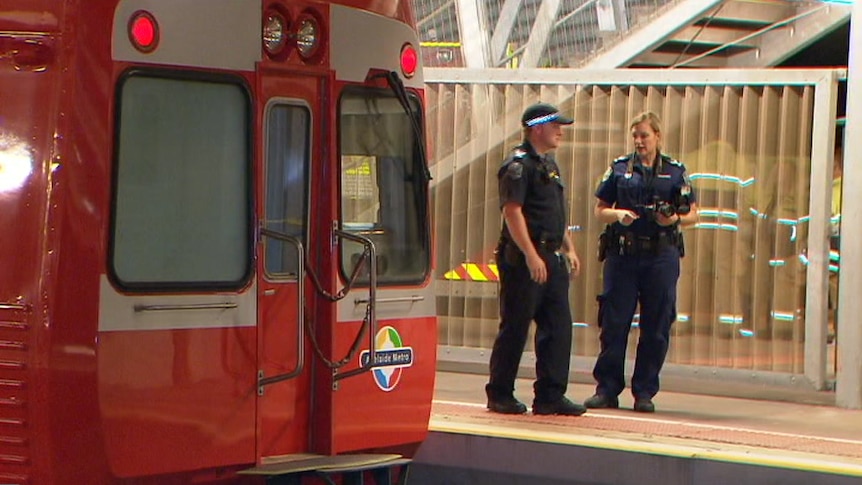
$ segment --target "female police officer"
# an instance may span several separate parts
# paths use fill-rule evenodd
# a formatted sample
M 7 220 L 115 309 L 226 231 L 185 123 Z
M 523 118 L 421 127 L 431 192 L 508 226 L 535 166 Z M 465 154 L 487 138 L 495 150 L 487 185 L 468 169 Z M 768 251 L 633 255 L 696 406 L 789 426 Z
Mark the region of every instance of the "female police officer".
M 526 406 L 513 396 L 516 376 L 531 321 L 535 319 L 536 378 L 534 389 L 533 414 L 579 415 L 587 411 L 582 405 L 574 403 L 565 397 L 568 382 L 572 332 L 568 293 L 570 273 L 577 274 L 580 263 L 572 242 L 566 230 L 566 214 L 562 180 L 556 163 L 548 153 L 559 145 L 562 133 L 561 125 L 573 124 L 573 120 L 561 115 L 555 106 L 539 103 L 526 109 L 522 116 L 524 142 L 516 148 L 498 171 L 500 204 L 504 220 L 497 256 L 500 273 L 500 305 L 501 321 L 490 359 L 490 378 L 486 388 L 489 409 L 494 412 L 508 414 L 526 413 Z
M 680 271 L 680 259 L 683 248 L 679 226 L 693 224 L 697 218 L 694 195 L 684 165 L 661 153 L 661 130 L 659 117 L 650 111 L 635 117 L 630 126 L 635 152 L 615 160 L 605 174 L 596 192 L 595 214 L 599 220 L 608 224 L 600 245 L 605 257 L 603 293 L 599 297 L 600 352 L 593 371 L 597 384 L 596 393 L 583 403 L 589 408 L 615 408 L 619 406 L 618 395 L 625 389 L 624 366 L 628 336 L 637 304 L 640 304 L 639 337 L 635 367 L 631 382 L 635 412 L 654 412 L 653 396 L 659 391 L 659 373 L 667 353 L 671 326 L 676 318 L 676 286 Z

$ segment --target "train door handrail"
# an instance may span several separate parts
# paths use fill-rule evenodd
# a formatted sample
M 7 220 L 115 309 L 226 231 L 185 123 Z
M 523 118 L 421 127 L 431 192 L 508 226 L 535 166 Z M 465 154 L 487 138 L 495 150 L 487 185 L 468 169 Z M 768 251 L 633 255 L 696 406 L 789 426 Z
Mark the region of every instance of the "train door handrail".
M 344 287 L 335 293 L 331 293 L 324 288 L 315 272 L 307 261 L 308 254 L 304 250 L 302 244 L 297 238 L 265 228 L 260 228 L 261 235 L 293 243 L 298 249 L 299 254 L 300 314 L 301 321 L 307 328 L 307 332 L 299 331 L 300 343 L 299 355 L 304 362 L 304 348 L 302 342 L 307 334 L 317 355 L 333 372 L 334 381 L 362 373 L 378 366 L 376 360 L 375 336 L 377 332 L 376 310 L 377 268 L 377 250 L 373 241 L 366 237 L 338 229 L 333 227 L 333 235 L 363 244 L 364 250 Z M 369 294 L 366 302 L 366 310 L 362 325 L 345 357 L 337 361 L 328 359 L 321 350 L 310 322 L 305 312 L 304 281 L 306 275 L 310 277 L 317 292 L 331 301 L 341 300 L 351 291 L 366 260 L 370 260 L 369 265 Z M 347 364 L 356 353 L 366 332 L 368 333 L 369 357 L 367 364 L 361 364 L 359 368 L 339 374 L 337 370 Z M 263 385 L 279 382 L 296 376 L 302 369 L 301 365 L 291 373 L 263 378 L 262 371 L 259 375 L 259 393 Z
M 366 311 L 362 326 L 350 354 L 354 354 L 357 349 L 357 343 L 361 341 L 362 332 L 367 331 L 368 335 L 368 359 L 367 364 L 361 364 L 358 368 L 338 374 L 337 368 L 333 368 L 333 385 L 339 380 L 366 372 L 377 366 L 376 359 L 375 337 L 377 333 L 376 304 L 377 274 L 377 250 L 375 244 L 370 238 L 335 228 L 333 231 L 334 235 L 357 242 L 361 243 L 364 248 L 362 257 L 354 270 L 349 283 L 345 288 L 348 292 L 366 257 L 369 261 L 368 297 L 366 305 Z
M 304 368 L 305 354 L 305 327 L 304 323 L 305 317 L 305 260 L 306 254 L 302 242 L 298 238 L 273 230 L 261 228 L 260 235 L 279 240 L 293 245 L 297 252 L 298 293 L 297 316 L 297 362 L 296 367 L 291 371 L 266 378 L 263 370 L 258 371 L 258 393 L 262 395 L 264 386 L 293 378 L 299 375 Z

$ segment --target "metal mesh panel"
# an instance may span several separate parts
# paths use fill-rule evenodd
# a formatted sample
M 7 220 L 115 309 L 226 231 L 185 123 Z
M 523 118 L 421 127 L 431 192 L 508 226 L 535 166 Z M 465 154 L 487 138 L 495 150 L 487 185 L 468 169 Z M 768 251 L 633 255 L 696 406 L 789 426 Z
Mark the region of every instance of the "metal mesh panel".
M 459 66 L 464 66 L 461 51 L 460 32 L 457 11 L 457 4 L 451 0 L 417 0 L 412 3 L 420 37 L 423 65 L 436 67 Z
M 647 23 L 657 13 L 675 2 L 671 0 L 553 0 L 486 0 L 473 2 L 470 8 L 476 8 L 488 31 L 484 32 L 480 25 L 470 26 L 472 31 L 462 34 L 459 24 L 459 4 L 468 3 L 451 0 L 413 0 L 412 4 L 420 32 L 424 65 L 428 67 L 465 67 L 463 44 L 485 37 L 490 38 L 494 33 L 505 36 L 507 47 L 501 58 L 491 58 L 489 67 L 520 67 L 519 61 L 529 41 L 536 42 L 531 35 L 537 27 L 544 26 L 550 30 L 535 64 L 525 67 L 575 67 L 592 57 L 604 47 L 623 37 L 630 31 Z M 498 24 L 505 3 L 516 3 L 516 15 L 511 27 Z M 539 17 L 540 8 L 545 1 L 557 4 L 556 8 L 551 8 L 552 18 Z
M 596 261 L 597 237 L 603 228 L 593 215 L 595 186 L 613 158 L 631 151 L 629 121 L 643 110 L 653 110 L 663 118 L 663 151 L 685 162 L 699 196 L 700 223 L 685 230 L 686 250 L 679 286 L 678 320 L 674 325 L 668 363 L 801 373 L 803 369 L 804 313 L 806 282 L 805 259 L 809 203 L 814 85 L 629 85 L 621 83 L 597 84 L 455 84 L 430 82 L 427 87 L 429 136 L 434 150 L 433 183 L 438 255 L 438 307 L 441 345 L 491 349 L 498 323 L 497 288 L 492 255 L 501 228 L 496 173 L 503 158 L 522 139 L 518 120 L 525 107 L 539 100 L 559 105 L 563 111 L 575 114 L 576 124 L 564 130 L 564 141 L 555 154 L 566 180 L 569 216 L 584 271 L 570 290 L 574 320 L 573 354 L 592 357 L 598 352 L 595 297 L 601 290 L 601 265 Z M 637 331 L 633 329 L 629 348 L 634 350 Z

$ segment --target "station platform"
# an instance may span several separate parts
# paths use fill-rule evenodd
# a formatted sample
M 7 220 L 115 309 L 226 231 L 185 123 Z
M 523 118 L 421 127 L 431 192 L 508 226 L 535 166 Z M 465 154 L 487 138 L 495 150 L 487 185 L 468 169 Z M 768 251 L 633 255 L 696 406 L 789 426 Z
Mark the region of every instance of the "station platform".
M 504 416 L 486 410 L 484 386 L 488 376 L 474 373 L 438 372 L 429 437 L 414 458 L 409 481 L 410 485 L 473 484 L 609 485 L 758 484 L 862 484 L 862 410 L 848 410 L 834 407 L 834 393 L 791 390 L 758 393 L 758 389 L 737 389 L 742 398 L 709 394 L 710 383 L 690 383 L 697 393 L 677 392 L 687 384 L 678 382 L 673 386 L 676 392 L 662 391 L 654 400 L 658 412 L 649 415 L 632 411 L 633 398 L 626 394 L 620 396 L 620 410 L 591 410 L 579 417 L 521 415 Z M 594 384 L 570 383 L 568 397 L 579 402 L 593 394 Z M 515 395 L 529 406 L 532 398 L 532 379 L 518 379 Z

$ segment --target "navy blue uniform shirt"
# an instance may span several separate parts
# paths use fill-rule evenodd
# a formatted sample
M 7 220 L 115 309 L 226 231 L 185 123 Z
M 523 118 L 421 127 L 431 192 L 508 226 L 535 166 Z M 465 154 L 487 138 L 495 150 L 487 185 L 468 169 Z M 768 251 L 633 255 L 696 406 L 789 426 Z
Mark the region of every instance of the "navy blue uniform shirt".
M 527 140 L 513 150 L 512 154 L 503 163 L 498 173 L 500 208 L 510 201 L 521 205 L 527 224 L 531 240 L 536 241 L 540 240 L 562 242 L 566 224 L 565 202 L 563 192 L 563 185 L 558 166 L 552 157 L 537 154 L 531 144 Z M 512 242 L 508 229 L 504 222 L 503 237 Z
M 595 193 L 598 198 L 612 207 L 632 210 L 640 217 L 625 229 L 641 236 L 653 236 L 662 229 L 649 214 L 649 207 L 657 201 L 673 202 L 681 190 L 688 190 L 690 204 L 696 203 L 696 198 L 684 165 L 668 156 L 660 154 L 657 162 L 651 167 L 643 166 L 634 153 L 616 159 L 605 173 Z M 621 230 L 624 226 L 615 221 L 615 228 Z

